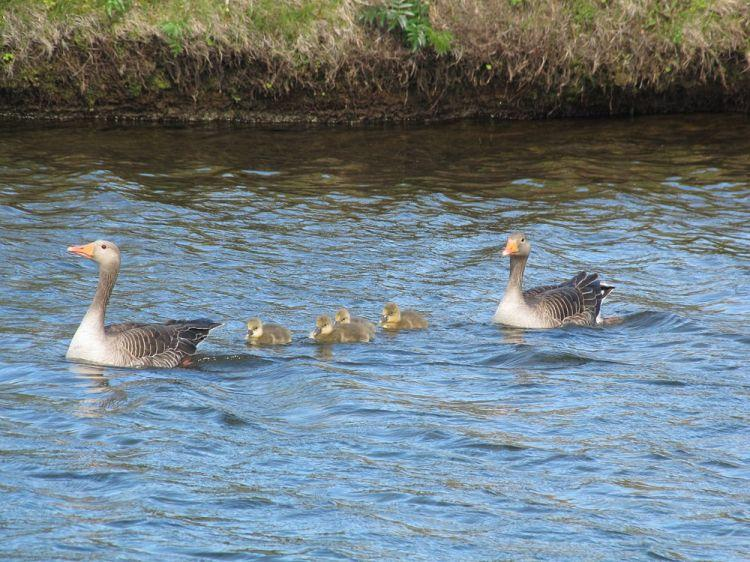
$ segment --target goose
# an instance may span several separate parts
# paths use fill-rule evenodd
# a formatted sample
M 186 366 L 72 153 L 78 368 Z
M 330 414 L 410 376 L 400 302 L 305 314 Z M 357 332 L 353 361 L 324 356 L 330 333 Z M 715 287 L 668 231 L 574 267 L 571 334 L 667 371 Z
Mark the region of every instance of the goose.
M 416 329 L 423 329 L 428 327 L 428 323 L 422 314 L 413 310 L 400 310 L 397 304 L 390 302 L 385 304 L 382 311 L 380 324 L 385 330 Z
M 310 337 L 319 343 L 344 343 L 369 342 L 372 338 L 372 334 L 363 326 L 355 323 L 334 325 L 331 321 L 330 317 L 326 315 L 321 315 L 316 320 L 316 329 L 310 333 Z
M 375 335 L 376 328 L 375 324 L 364 318 L 360 317 L 352 317 L 346 308 L 342 307 L 337 312 L 335 316 L 335 326 L 346 324 L 357 324 L 362 326 L 369 332 L 371 336 Z
M 599 316 L 602 302 L 615 287 L 600 281 L 598 274 L 582 271 L 570 280 L 561 284 L 544 286 L 522 291 L 523 274 L 531 249 L 530 240 L 522 233 L 513 233 L 509 237 L 502 256 L 510 256 L 510 273 L 506 291 L 493 317 L 494 322 L 521 328 L 554 328 L 569 324 L 590 326 L 602 321 Z
M 118 275 L 121 261 L 119 248 L 113 243 L 105 240 L 98 240 L 85 245 L 70 246 L 67 252 L 96 261 L 99 266 L 99 280 L 93 300 L 72 339 L 66 354 L 66 359 L 117 367 L 160 367 L 169 368 L 189 365 L 197 345 L 203 341 L 211 330 L 221 324 L 207 319 L 185 320 L 172 320 L 159 324 L 135 323 L 131 322 L 106 326 L 104 322 L 107 305 Z
M 291 332 L 286 328 L 278 324 L 270 323 L 263 323 L 260 318 L 251 318 L 247 323 L 248 332 L 246 338 L 249 343 L 255 345 L 276 345 L 287 344 L 291 342 Z

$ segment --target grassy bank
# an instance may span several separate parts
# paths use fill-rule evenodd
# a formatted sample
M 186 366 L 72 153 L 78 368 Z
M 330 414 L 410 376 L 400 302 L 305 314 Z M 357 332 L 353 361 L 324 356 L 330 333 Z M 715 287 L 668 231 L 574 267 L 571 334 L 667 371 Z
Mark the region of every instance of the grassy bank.
M 257 121 L 326 121 L 335 122 L 465 116 L 525 117 L 643 113 L 702 110 L 748 110 L 750 106 L 750 2 L 743 0 L 431 0 L 241 0 L 0 0 L 0 113 L 57 117 L 86 115 L 139 118 L 230 119 Z

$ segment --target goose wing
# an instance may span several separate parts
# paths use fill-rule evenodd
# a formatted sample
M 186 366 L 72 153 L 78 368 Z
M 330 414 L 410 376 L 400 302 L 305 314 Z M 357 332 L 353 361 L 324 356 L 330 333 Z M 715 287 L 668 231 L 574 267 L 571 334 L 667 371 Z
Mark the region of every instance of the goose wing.
M 130 357 L 134 366 L 174 367 L 179 365 L 187 358 L 195 353 L 197 345 L 207 337 L 210 330 L 221 324 L 205 319 L 194 320 L 171 320 L 163 324 L 126 323 L 112 325 L 105 328 L 106 334 L 114 338 L 114 347 L 120 352 Z
M 125 323 L 121 323 L 105 326 L 105 334 L 111 336 L 119 334 L 135 328 L 138 328 L 147 326 L 150 324 L 146 323 L 126 322 Z
M 568 287 L 576 286 L 576 283 L 582 281 L 588 274 L 583 271 L 577 274 L 571 279 L 562 283 L 546 285 L 532 288 L 524 291 L 524 297 L 532 297 L 544 294 L 553 290 Z
M 608 286 L 606 292 L 602 288 L 597 274 L 589 274 L 585 272 L 581 272 L 569 281 L 561 284 L 536 288 L 524 293 L 527 303 L 545 318 L 560 325 L 565 324 L 591 325 L 595 324 L 602 299 L 612 290 Z
M 550 291 L 568 286 L 572 283 L 569 280 L 568 282 L 557 284 L 546 285 L 532 288 L 525 291 L 523 293 L 526 298 L 532 298 L 536 296 L 541 295 Z

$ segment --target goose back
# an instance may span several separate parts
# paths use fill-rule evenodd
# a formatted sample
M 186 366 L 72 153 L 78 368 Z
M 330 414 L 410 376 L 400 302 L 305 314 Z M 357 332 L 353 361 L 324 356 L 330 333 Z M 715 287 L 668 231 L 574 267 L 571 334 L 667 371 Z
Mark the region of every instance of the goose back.
M 570 280 L 561 284 L 534 288 L 523 293 L 524 300 L 527 305 L 544 325 L 543 327 L 555 327 L 565 325 L 594 325 L 599 315 L 602 300 L 612 291 L 613 287 L 605 285 L 603 289 L 598 274 L 582 271 Z
M 196 348 L 208 335 L 211 329 L 218 327 L 219 323 L 203 318 L 192 320 L 170 320 L 163 324 L 129 323 L 116 324 L 104 327 L 107 340 L 107 346 L 112 354 L 117 356 L 119 366 L 140 367 L 174 367 L 184 364 L 187 359 L 196 352 Z

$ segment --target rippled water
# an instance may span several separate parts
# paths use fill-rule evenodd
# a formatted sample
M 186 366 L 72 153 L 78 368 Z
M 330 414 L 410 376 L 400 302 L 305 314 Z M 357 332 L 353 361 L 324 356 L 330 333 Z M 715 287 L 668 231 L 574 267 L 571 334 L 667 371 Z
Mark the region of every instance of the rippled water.
M 306 130 L 74 126 L 51 128 L 5 125 L 0 131 L 0 269 L 2 276 L 0 372 L 0 557 L 46 559 L 245 558 L 312 559 L 747 559 L 750 555 L 750 225 L 750 120 L 735 115 L 630 120 L 491 124 L 462 123 L 410 129 Z M 125 257 L 107 320 L 162 320 L 172 317 L 211 316 L 226 322 L 201 346 L 202 358 L 193 369 L 152 370 L 79 367 L 64 360 L 65 349 L 91 297 L 97 277 L 93 264 L 65 254 L 65 247 L 101 237 L 118 242 Z M 535 244 L 527 272 L 528 285 L 561 280 L 584 268 L 601 272 L 616 288 L 604 312 L 623 322 L 605 327 L 520 332 L 489 323 L 507 278 L 507 263 L 499 255 L 508 231 L 523 229 Z M 433 326 L 425 333 L 379 334 L 376 343 L 322 348 L 305 341 L 316 315 L 347 304 L 355 314 L 375 317 L 390 298 L 428 313 Z M 296 333 L 292 346 L 262 351 L 245 347 L 243 320 L 254 315 L 285 323 Z

